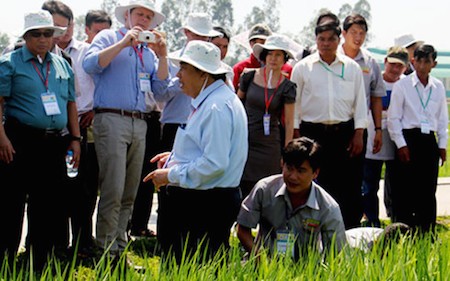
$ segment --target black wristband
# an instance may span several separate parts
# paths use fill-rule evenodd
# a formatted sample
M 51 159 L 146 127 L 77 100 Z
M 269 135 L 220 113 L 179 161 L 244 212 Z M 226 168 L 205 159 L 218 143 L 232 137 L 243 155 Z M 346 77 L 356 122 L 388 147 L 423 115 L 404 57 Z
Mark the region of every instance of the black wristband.
M 82 136 L 77 137 L 79 136 L 70 135 L 70 140 L 73 141 L 77 141 L 81 142 L 83 140 Z
M 382 128 L 380 127 L 375 127 L 375 131 L 380 130 L 381 132 Z

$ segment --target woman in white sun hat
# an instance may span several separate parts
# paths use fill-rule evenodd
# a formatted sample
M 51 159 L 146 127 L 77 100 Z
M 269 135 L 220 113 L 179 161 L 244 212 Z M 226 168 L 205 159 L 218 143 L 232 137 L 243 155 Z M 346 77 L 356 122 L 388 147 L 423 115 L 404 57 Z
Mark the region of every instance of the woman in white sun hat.
M 148 31 L 157 26 L 163 21 L 164 16 L 156 10 L 152 1 L 146 0 L 131 0 L 128 5 L 117 6 L 115 14 L 117 18 L 124 26 L 118 30 L 103 30 L 96 35 L 83 61 L 83 66 L 86 72 L 92 75 L 95 83 L 94 100 L 94 106 L 95 116 L 93 124 L 93 129 L 95 144 L 99 165 L 99 175 L 100 197 L 96 230 L 96 241 L 99 247 L 110 250 L 112 256 L 118 257 L 128 244 L 126 230 L 141 178 L 145 151 L 147 126 L 146 119 L 147 108 L 146 99 L 151 92 L 156 93 L 165 91 L 169 80 L 167 54 L 167 49 L 164 38 L 157 31 L 152 31 L 156 39 L 153 43 L 141 42 L 139 34 Z
M 182 55 L 169 58 L 180 67 L 178 75 L 180 86 L 184 93 L 192 98 L 191 106 L 192 110 L 186 126 L 179 127 L 172 152 L 157 155 L 151 161 L 159 161 L 157 169 L 146 176 L 144 181 L 152 180 L 157 187 L 166 186 L 167 197 L 165 201 L 165 218 L 171 224 L 171 231 L 161 244 L 162 250 L 166 255 L 171 248 L 179 262 L 184 246 L 191 255 L 206 235 L 206 239 L 201 245 L 212 256 L 223 246 L 228 249 L 230 229 L 236 218 L 241 202 L 239 183 L 247 156 L 247 119 L 241 102 L 225 83 L 226 74 L 231 70 L 220 61 L 220 50 L 212 43 L 196 40 L 188 43 Z
M 253 55 L 265 64 L 260 68 L 246 72 L 241 76 L 238 95 L 243 101 L 248 116 L 249 146 L 249 153 L 241 183 L 244 199 L 258 180 L 271 175 L 281 173 L 281 150 L 293 137 L 294 108 L 296 92 L 296 85 L 282 74 L 281 68 L 289 59 L 294 57 L 289 47 L 289 41 L 284 35 L 270 35 L 263 44 L 257 43 L 253 46 Z M 284 137 L 280 133 L 280 124 L 284 113 Z

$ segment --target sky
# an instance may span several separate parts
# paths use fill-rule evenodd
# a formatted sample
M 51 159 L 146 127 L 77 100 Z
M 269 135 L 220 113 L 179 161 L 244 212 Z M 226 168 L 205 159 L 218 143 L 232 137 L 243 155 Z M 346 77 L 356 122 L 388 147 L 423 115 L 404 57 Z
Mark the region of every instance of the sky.
M 396 36 L 407 33 L 411 33 L 417 38 L 435 46 L 438 51 L 450 51 L 450 36 L 448 36 L 448 29 L 449 25 L 447 19 L 450 15 L 450 1 L 438 0 L 429 0 L 425 1 L 411 0 L 370 0 L 372 20 L 369 29 L 373 36 L 373 40 L 367 47 L 387 48 L 392 45 Z M 298 34 L 318 12 L 322 8 L 327 8 L 337 14 L 341 6 L 346 3 L 354 5 L 358 0 L 316 0 L 312 1 L 298 0 L 280 0 L 279 4 L 281 33 L 286 32 Z M 23 30 L 24 15 L 27 12 L 39 10 L 44 0 L 13 0 L 4 5 L 0 12 L 0 32 L 6 32 L 13 37 Z M 73 10 L 75 16 L 83 15 L 90 9 L 99 9 L 103 0 L 61 0 Z M 264 0 L 233 0 L 234 14 L 235 23 L 241 23 L 254 5 L 262 5 Z M 164 0 L 156 0 L 157 8 Z

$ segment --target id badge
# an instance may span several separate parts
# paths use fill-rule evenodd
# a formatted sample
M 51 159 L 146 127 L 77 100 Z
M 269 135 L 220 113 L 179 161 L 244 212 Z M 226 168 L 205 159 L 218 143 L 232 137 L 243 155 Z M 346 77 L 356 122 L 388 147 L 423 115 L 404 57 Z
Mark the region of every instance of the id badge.
M 266 113 L 265 113 L 263 117 L 264 134 L 265 135 L 267 136 L 270 135 L 270 114 Z
M 61 113 L 57 100 L 55 93 L 50 92 L 46 92 L 41 94 L 41 99 L 47 116 L 56 115 Z
M 150 74 L 148 73 L 139 73 L 140 89 L 143 92 L 150 92 L 151 90 L 150 78 Z
M 423 119 L 421 121 L 421 133 L 424 134 L 430 134 L 430 125 L 428 121 L 429 120 Z
M 277 252 L 283 254 L 293 257 L 294 255 L 295 236 L 294 233 L 290 232 L 287 230 L 277 230 L 276 235 L 277 235 L 276 244 L 277 248 Z

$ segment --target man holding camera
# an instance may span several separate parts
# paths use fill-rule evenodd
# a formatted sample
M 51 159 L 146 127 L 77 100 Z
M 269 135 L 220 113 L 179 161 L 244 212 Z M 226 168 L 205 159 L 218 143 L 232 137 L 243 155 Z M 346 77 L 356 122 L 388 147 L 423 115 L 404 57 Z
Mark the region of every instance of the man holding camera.
M 150 30 L 161 24 L 165 17 L 155 9 L 155 4 L 147 0 L 131 0 L 129 5 L 118 6 L 115 11 L 116 18 L 125 26 L 116 31 L 104 30 L 97 34 L 90 47 L 83 62 L 84 70 L 93 76 L 95 84 L 94 101 L 95 116 L 93 126 L 94 136 L 99 165 L 99 176 L 100 196 L 96 232 L 96 238 L 98 246 L 105 249 L 109 247 L 112 256 L 118 257 L 127 244 L 126 230 L 141 177 L 141 172 L 143 163 L 147 125 L 145 120 L 146 114 L 146 95 L 164 91 L 168 84 L 168 77 L 167 50 L 165 41 L 159 33 L 153 32 L 155 36 L 155 42 L 142 42 L 142 32 Z

